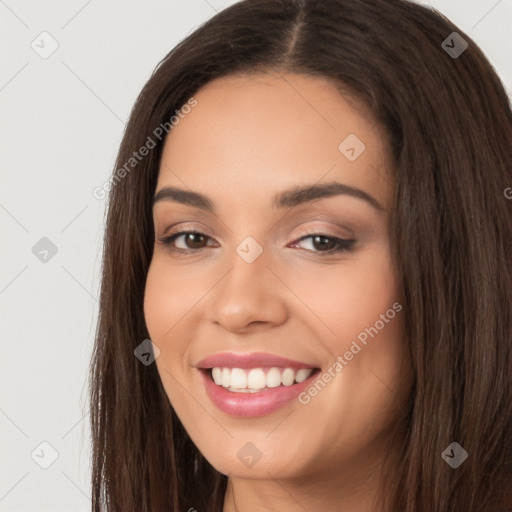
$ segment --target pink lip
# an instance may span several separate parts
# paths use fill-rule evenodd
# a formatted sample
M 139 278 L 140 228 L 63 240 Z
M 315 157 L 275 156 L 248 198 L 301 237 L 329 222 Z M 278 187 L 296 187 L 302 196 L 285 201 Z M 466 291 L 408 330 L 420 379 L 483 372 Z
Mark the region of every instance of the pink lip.
M 239 354 L 226 352 L 213 355 L 199 361 L 196 366 L 203 369 L 216 367 L 239 368 L 263 368 L 267 367 L 292 368 L 297 370 L 303 368 L 309 368 L 313 369 L 318 367 L 313 365 L 285 358 L 272 354 L 260 352 L 255 352 L 247 354 Z
M 254 393 L 242 393 L 232 392 L 214 383 L 210 375 L 210 370 L 201 369 L 200 372 L 207 394 L 214 404 L 225 413 L 235 416 L 244 417 L 255 417 L 267 415 L 277 410 L 293 400 L 310 385 L 317 377 L 318 371 L 314 371 L 307 379 L 300 383 L 296 383 L 290 386 L 281 386 Z

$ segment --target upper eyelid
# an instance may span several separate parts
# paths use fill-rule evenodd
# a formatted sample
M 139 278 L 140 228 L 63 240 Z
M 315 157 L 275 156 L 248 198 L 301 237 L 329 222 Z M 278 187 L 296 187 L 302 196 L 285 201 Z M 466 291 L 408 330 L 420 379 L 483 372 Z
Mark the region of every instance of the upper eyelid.
M 348 240 L 355 236 L 354 230 L 348 227 L 342 226 L 333 222 L 328 221 L 324 219 L 317 219 L 311 222 L 326 222 L 326 223 L 337 227 L 344 230 L 346 234 L 330 234 L 326 233 L 332 228 L 319 227 L 305 228 L 298 228 L 305 233 L 303 235 L 322 234 L 326 236 Z M 216 238 L 212 235 L 208 235 L 205 231 L 209 231 L 206 227 L 198 228 L 194 225 L 192 225 L 198 221 L 194 221 L 191 223 L 178 223 L 175 225 L 164 230 L 160 238 L 165 238 L 173 235 L 174 234 L 185 232 L 192 232 L 201 234 L 212 238 Z M 172 230 L 176 225 L 180 227 L 175 231 Z M 298 229 L 296 224 L 292 229 L 293 230 Z M 203 224 L 200 221 L 199 224 Z
M 164 238 L 177 237 L 182 236 L 188 234 L 198 234 L 206 237 L 212 239 L 216 238 L 212 236 L 198 230 L 182 229 L 175 232 L 172 232 L 161 236 L 160 238 Z M 348 238 L 344 238 L 341 236 L 330 234 L 326 232 L 318 231 L 313 231 L 301 234 L 300 234 L 298 239 L 310 236 L 323 236 L 331 238 L 336 238 L 348 240 Z
M 296 243 L 301 241 L 305 239 L 317 236 L 322 236 L 334 240 L 338 240 L 342 242 L 355 242 L 356 240 L 350 237 L 346 238 L 342 236 L 339 236 L 319 231 L 311 231 L 307 233 L 303 233 L 296 238 L 290 243 Z M 197 230 L 184 228 L 172 233 L 159 237 L 159 241 L 164 241 L 172 238 L 173 242 L 174 241 L 179 238 L 191 233 L 200 235 L 205 237 L 210 240 L 213 240 L 218 243 L 215 237 L 209 235 L 201 231 Z M 190 249 L 191 252 L 195 249 Z

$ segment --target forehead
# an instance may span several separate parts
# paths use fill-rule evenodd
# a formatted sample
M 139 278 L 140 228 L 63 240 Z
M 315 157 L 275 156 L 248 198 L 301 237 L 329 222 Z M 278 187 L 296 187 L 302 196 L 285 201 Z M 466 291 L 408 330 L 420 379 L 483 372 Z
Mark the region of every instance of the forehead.
M 298 74 L 284 73 L 227 76 L 210 82 L 194 95 L 197 105 L 174 126 L 165 142 L 157 188 L 174 185 L 184 186 L 207 193 L 213 187 L 218 191 L 247 193 L 267 195 L 271 191 L 296 185 L 336 180 L 354 186 L 364 188 L 387 206 L 390 198 L 389 150 L 385 133 L 358 101 L 340 94 L 334 84 L 326 79 Z M 345 153 L 351 147 L 355 148 L 356 159 L 353 152 Z

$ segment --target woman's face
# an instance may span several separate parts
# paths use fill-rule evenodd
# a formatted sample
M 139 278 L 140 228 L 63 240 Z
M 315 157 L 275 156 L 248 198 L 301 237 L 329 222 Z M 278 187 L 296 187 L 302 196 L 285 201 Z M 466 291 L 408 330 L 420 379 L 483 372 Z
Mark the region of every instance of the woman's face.
M 155 248 L 147 279 L 144 304 L 145 318 L 151 339 L 161 352 L 155 363 L 171 403 L 193 442 L 217 470 L 234 478 L 311 478 L 332 472 L 346 483 L 368 472 L 369 465 L 380 463 L 391 429 L 410 393 L 411 380 L 397 276 L 392 263 L 388 224 L 393 192 L 388 146 L 382 129 L 340 95 L 330 81 L 294 74 L 234 76 L 211 81 L 194 96 L 198 104 L 174 126 L 166 140 L 155 194 L 169 187 L 184 191 L 165 194 L 154 204 Z M 283 371 L 292 364 L 260 359 L 243 365 L 235 360 L 202 364 L 203 359 L 218 354 L 248 355 L 257 352 L 298 361 L 297 368 L 319 368 L 303 382 L 285 387 L 281 379 L 306 378 L 309 372 Z M 214 371 L 239 387 L 268 385 L 266 390 L 244 394 L 213 383 L 199 366 L 221 368 Z M 178 236 L 167 245 L 159 240 L 184 231 L 197 234 Z M 207 199 L 201 203 L 193 194 L 200 194 Z

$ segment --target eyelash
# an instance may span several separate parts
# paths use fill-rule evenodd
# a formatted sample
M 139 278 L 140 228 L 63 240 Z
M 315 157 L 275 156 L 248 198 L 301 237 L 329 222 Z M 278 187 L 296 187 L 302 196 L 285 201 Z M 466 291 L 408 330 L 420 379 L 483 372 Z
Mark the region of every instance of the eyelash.
M 319 233 L 312 233 L 307 235 L 303 236 L 293 243 L 294 245 L 306 239 L 310 238 L 319 237 L 334 241 L 337 245 L 337 247 L 324 251 L 313 251 L 309 249 L 303 249 L 323 256 L 328 256 L 336 253 L 347 252 L 352 252 L 356 240 L 352 239 L 342 239 L 337 237 L 329 236 Z M 196 253 L 206 248 L 206 247 L 186 249 L 176 248 L 172 244 L 175 240 L 181 236 L 191 234 L 203 236 L 211 240 L 211 237 L 197 231 L 181 231 L 167 237 L 159 238 L 159 241 L 165 245 L 174 253 L 181 255 L 189 255 L 192 253 Z

